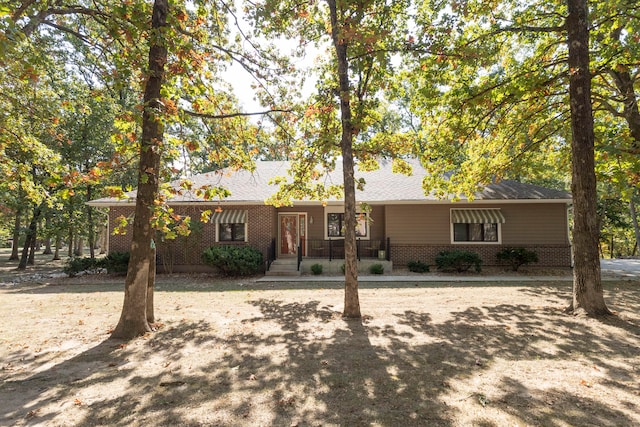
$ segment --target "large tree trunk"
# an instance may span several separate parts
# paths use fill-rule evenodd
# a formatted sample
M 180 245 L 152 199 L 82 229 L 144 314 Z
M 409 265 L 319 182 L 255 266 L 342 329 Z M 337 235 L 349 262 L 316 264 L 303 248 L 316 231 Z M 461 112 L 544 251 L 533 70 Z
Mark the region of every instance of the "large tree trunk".
M 33 216 L 26 234 L 25 242 L 19 264 L 17 268 L 19 270 L 25 270 L 29 261 L 30 256 L 30 252 L 33 253 L 32 249 L 35 245 L 36 236 L 37 232 L 37 223 L 39 219 L 41 212 L 41 206 L 38 206 L 34 211 Z
M 15 215 L 15 219 L 13 231 L 12 252 L 9 259 L 11 261 L 15 261 L 19 260 L 19 244 L 21 223 L 22 209 L 18 208 Z
M 591 103 L 591 77 L 589 67 L 589 39 L 587 5 L 587 0 L 567 0 L 568 14 L 566 25 L 568 33 L 568 64 L 570 72 L 569 94 L 570 98 L 572 137 L 572 187 L 574 210 L 573 242 L 575 267 L 574 272 L 572 309 L 573 313 L 584 312 L 590 315 L 611 314 L 604 301 L 598 250 L 599 235 L 598 228 L 596 182 L 595 174 L 593 117 Z
M 344 198 L 345 276 L 344 317 L 353 318 L 361 318 L 358 290 L 358 276 L 356 234 L 356 210 L 354 164 L 352 145 L 354 130 L 352 119 L 350 100 L 351 91 L 349 86 L 347 46 L 346 36 L 341 33 L 338 22 L 336 0 L 328 0 L 330 13 L 332 37 L 337 59 L 339 83 L 342 131 L 341 136 L 341 148 L 343 164 Z
M 152 239 L 153 231 L 150 223 L 154 201 L 157 195 L 159 183 L 160 150 L 163 134 L 161 92 L 164 76 L 164 67 L 167 60 L 167 50 L 164 44 L 163 30 L 166 25 L 168 6 L 168 0 L 156 0 L 153 7 L 151 44 L 149 54 L 149 73 L 145 88 L 142 134 L 140 145 L 140 158 L 138 174 L 138 186 L 130 258 L 125 285 L 125 294 L 123 307 L 120 319 L 112 334 L 113 338 L 129 339 L 145 334 L 151 330 L 147 317 L 148 293 L 150 266 L 152 259 Z

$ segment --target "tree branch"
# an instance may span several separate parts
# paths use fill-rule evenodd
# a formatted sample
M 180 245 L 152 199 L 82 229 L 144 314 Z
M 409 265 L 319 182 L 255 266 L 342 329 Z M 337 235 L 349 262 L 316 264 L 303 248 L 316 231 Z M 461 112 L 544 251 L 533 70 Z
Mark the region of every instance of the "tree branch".
M 190 110 L 182 109 L 184 113 L 193 117 L 205 118 L 210 119 L 222 119 L 238 117 L 242 117 L 262 115 L 268 115 L 271 113 L 279 112 L 284 113 L 293 113 L 293 110 L 287 109 L 273 109 L 265 111 L 260 112 L 246 113 L 239 112 L 226 114 L 212 114 L 195 112 Z

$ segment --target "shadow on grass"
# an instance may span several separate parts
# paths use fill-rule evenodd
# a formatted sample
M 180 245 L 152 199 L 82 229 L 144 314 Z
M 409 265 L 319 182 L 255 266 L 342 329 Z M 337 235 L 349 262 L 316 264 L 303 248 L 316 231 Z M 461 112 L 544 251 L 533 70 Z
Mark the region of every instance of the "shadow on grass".
M 248 301 L 260 314 L 242 320 L 237 328 L 221 329 L 204 320 L 174 322 L 150 337 L 125 345 L 109 340 L 59 364 L 20 379 L 10 379 L 0 386 L 3 401 L 0 424 L 60 423 L 66 411 L 74 411 L 78 425 L 243 425 L 360 425 L 447 426 L 458 423 L 461 408 L 451 403 L 452 384 L 489 370 L 497 358 L 518 362 L 544 359 L 562 361 L 581 356 L 604 371 L 608 388 L 627 392 L 633 378 L 624 368 L 612 362 L 613 356 L 635 357 L 637 339 L 621 343 L 621 336 L 598 333 L 598 328 L 580 328 L 573 317 L 563 315 L 560 310 L 516 303 L 493 306 L 474 306 L 451 314 L 450 319 L 435 323 L 429 311 L 396 311 L 396 322 L 385 324 L 366 317 L 361 321 L 343 320 L 337 312 L 317 301 L 296 302 L 259 298 Z M 478 399 L 484 392 L 481 388 L 465 404 L 470 413 L 480 412 L 485 405 L 512 416 L 528 425 L 637 425 L 638 419 L 596 400 L 555 388 L 530 388 L 516 378 L 504 376 L 498 380 L 499 394 L 485 403 Z M 638 324 L 614 317 L 604 322 L 638 338 Z M 99 384 L 102 390 L 125 390 L 92 397 L 81 394 Z M 549 287 L 523 290 L 530 296 L 547 294 Z M 639 413 L 637 402 L 622 402 L 633 413 Z M 546 344 L 560 342 L 554 352 L 546 351 Z M 56 409 L 41 413 L 37 409 L 47 404 Z M 479 414 L 472 424 L 488 425 Z M 565 298 L 564 290 L 556 296 Z M 543 327 L 553 323 L 553 330 Z M 556 409 L 571 407 L 570 411 Z
M 311 278 L 307 281 L 286 282 L 257 282 L 253 279 L 226 279 L 197 276 L 159 277 L 156 281 L 156 291 L 163 292 L 200 292 L 209 293 L 213 292 L 297 290 L 344 289 L 344 282 L 316 282 Z M 36 283 L 20 283 L 7 287 L 0 287 L 0 291 L 8 293 L 43 294 L 78 293 L 87 293 L 119 291 L 124 291 L 125 276 L 103 276 L 105 280 L 95 277 L 88 279 L 83 277 L 69 278 L 59 281 L 46 280 Z M 566 281 L 543 280 L 534 282 L 502 281 L 435 281 L 423 282 L 413 281 L 408 277 L 396 281 L 382 282 L 359 282 L 359 289 L 379 289 L 412 288 L 418 289 L 441 288 L 513 287 L 526 287 L 534 289 L 570 289 L 571 284 Z M 632 282 L 619 282 L 620 286 L 630 287 Z

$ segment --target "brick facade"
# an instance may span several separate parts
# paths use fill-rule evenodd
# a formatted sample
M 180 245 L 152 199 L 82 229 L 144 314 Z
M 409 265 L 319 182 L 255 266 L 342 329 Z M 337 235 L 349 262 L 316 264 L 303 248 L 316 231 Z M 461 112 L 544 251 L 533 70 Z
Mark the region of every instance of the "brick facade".
M 277 234 L 276 222 L 277 218 L 276 210 L 273 206 L 259 205 L 255 206 L 225 206 L 225 209 L 239 209 L 248 211 L 247 222 L 247 242 L 215 242 L 216 224 L 211 222 L 203 224 L 201 228 L 195 227 L 190 235 L 185 237 L 180 236 L 172 240 L 163 240 L 159 237 L 155 239 L 157 248 L 157 261 L 159 271 L 170 272 L 196 272 L 211 271 L 211 269 L 202 262 L 202 253 L 208 247 L 216 245 L 248 245 L 256 248 L 261 251 L 266 260 L 273 236 Z M 133 207 L 119 207 L 110 209 L 109 220 L 110 229 L 109 244 L 109 252 L 126 252 L 130 250 L 132 234 L 132 225 Z M 193 222 L 199 220 L 202 211 L 209 209 L 213 211 L 216 206 L 190 206 L 180 205 L 173 207 L 176 214 L 183 216 L 190 216 Z M 112 231 L 115 227 L 119 216 L 129 217 L 129 224 L 126 229 L 126 233 L 113 235 Z
M 479 254 L 485 266 L 494 266 L 499 265 L 496 256 L 497 253 L 507 245 L 442 245 L 394 244 L 393 239 L 391 242 L 391 259 L 396 266 L 404 265 L 413 260 L 425 262 L 431 265 L 435 265 L 435 257 L 440 251 L 447 250 L 464 250 L 474 252 Z M 571 265 L 571 246 L 567 245 L 516 245 L 536 252 L 540 262 L 530 265 L 542 267 L 567 267 Z

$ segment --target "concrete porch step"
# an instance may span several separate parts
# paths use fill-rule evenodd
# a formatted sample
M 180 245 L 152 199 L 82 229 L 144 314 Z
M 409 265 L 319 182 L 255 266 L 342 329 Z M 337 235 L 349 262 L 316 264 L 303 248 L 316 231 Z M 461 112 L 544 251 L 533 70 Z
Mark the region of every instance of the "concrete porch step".
M 274 260 L 271 265 L 269 270 L 264 274 L 267 276 L 300 276 L 301 272 L 297 270 L 297 259 L 293 258 L 287 258 L 283 259 Z

